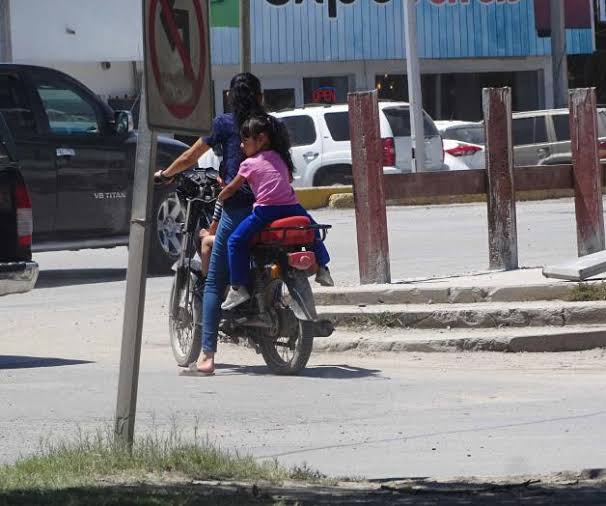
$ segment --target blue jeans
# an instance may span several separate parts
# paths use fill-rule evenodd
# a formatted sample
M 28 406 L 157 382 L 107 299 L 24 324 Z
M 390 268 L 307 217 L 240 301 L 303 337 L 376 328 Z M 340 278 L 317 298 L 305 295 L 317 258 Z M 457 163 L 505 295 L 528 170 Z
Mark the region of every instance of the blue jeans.
M 270 223 L 281 218 L 293 216 L 308 216 L 315 225 L 315 222 L 302 206 L 298 205 L 266 206 L 257 206 L 250 215 L 243 220 L 229 238 L 228 242 L 230 281 L 231 286 L 240 286 L 247 285 L 249 281 L 250 259 L 250 243 L 254 235 L 263 229 Z M 324 244 L 320 239 L 319 231 L 316 231 L 316 240 L 314 244 L 314 250 L 318 264 L 324 268 L 331 260 Z
M 220 320 L 221 312 L 220 306 L 224 299 L 225 292 L 228 282 L 228 262 L 227 247 L 229 237 L 238 226 L 251 212 L 251 207 L 246 206 L 231 208 L 227 206 L 223 210 L 214 242 L 209 267 L 209 271 L 205 282 L 202 312 L 202 348 L 204 352 L 216 352 L 217 346 L 218 329 Z

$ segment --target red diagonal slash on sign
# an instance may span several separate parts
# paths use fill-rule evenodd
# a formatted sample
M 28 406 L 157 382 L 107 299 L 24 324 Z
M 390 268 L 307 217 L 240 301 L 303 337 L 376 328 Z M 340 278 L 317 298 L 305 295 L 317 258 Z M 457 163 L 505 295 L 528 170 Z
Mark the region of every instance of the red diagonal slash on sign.
M 184 70 L 186 77 L 192 81 L 196 80 L 190 56 L 186 48 L 183 40 L 180 34 L 175 21 L 172 9 L 167 0 L 160 0 L 162 8 L 161 11 L 161 15 L 165 20 L 169 33 L 171 39 L 178 51 L 181 60 L 183 64 Z

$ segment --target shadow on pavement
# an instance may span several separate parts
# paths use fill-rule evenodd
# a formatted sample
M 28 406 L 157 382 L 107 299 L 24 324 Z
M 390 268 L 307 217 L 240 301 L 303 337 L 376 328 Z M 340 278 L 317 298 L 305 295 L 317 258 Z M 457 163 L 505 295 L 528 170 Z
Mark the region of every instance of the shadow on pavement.
M 59 367 L 75 365 L 88 364 L 94 362 L 83 360 L 68 359 L 45 357 L 19 356 L 9 355 L 0 355 L 0 370 L 13 369 L 45 368 L 48 367 Z
M 126 280 L 127 269 L 123 268 L 88 268 L 86 269 L 59 269 L 41 270 L 36 284 L 35 288 L 47 288 L 111 282 L 117 282 Z M 154 275 L 148 274 L 148 279 L 159 277 L 171 276 L 174 274 L 170 273 L 165 275 Z
M 309 366 L 300 373 L 297 377 L 332 379 L 350 379 L 374 377 L 379 377 L 382 371 L 375 369 L 368 369 L 344 365 L 322 365 L 320 366 Z M 261 365 L 257 366 L 229 364 L 217 364 L 217 369 L 222 370 L 221 375 L 237 374 L 246 375 L 273 375 L 269 368 Z
M 36 288 L 48 288 L 88 284 L 111 282 L 122 281 L 126 279 L 126 269 L 109 268 L 101 269 L 92 268 L 90 269 L 73 269 L 41 270 L 38 280 L 36 284 Z
M 402 488 L 384 487 L 373 490 L 366 488 L 359 489 L 317 486 L 290 486 L 268 488 L 251 484 L 212 484 L 204 483 L 187 485 L 164 483 L 146 485 L 79 488 L 63 490 L 22 491 L 0 493 L 0 505 L 42 504 L 49 505 L 137 505 L 200 504 L 217 506 L 238 505 L 396 505 L 473 505 L 497 505 L 508 506 L 523 504 L 527 506 L 578 505 L 604 505 L 606 500 L 606 488 L 603 482 L 597 484 L 585 483 L 562 486 L 553 486 L 538 484 L 500 485 L 472 485 L 465 483 L 450 483 L 446 485 L 423 481 L 422 487 L 417 488 L 418 483 Z

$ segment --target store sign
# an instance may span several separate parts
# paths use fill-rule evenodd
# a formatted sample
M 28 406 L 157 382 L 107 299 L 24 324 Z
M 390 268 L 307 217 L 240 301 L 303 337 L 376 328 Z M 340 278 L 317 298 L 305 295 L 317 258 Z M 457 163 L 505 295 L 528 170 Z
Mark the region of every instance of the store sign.
M 306 2 L 314 2 L 318 4 L 327 4 L 329 16 L 331 18 L 336 18 L 338 12 L 337 8 L 338 4 L 352 4 L 356 2 L 356 0 L 265 0 L 270 4 L 277 7 L 284 6 L 292 2 L 295 4 L 302 4 Z M 484 5 L 493 4 L 515 4 L 520 2 L 522 0 L 424 0 L 436 6 L 453 5 L 468 5 L 474 1 Z M 377 4 L 387 4 L 393 0 L 371 0 Z M 363 1 L 372 1 L 370 0 L 360 0 Z
M 314 103 L 326 103 L 333 104 L 337 102 L 337 92 L 335 87 L 329 86 L 323 86 L 318 88 L 314 91 L 312 95 L 312 99 Z

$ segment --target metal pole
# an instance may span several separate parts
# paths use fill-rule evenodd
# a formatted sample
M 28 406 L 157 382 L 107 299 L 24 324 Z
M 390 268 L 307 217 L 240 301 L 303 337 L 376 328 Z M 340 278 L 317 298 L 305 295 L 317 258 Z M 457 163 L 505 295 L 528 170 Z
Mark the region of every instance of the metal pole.
M 411 123 L 411 134 L 413 150 L 412 163 L 412 171 L 416 172 L 424 169 L 425 163 L 424 127 L 423 122 L 421 80 L 417 46 L 416 0 L 405 0 L 405 39 L 407 70 Z
M 566 43 L 565 20 L 564 0 L 551 0 L 550 5 L 551 37 L 552 47 L 551 57 L 552 61 L 554 104 L 554 108 L 563 108 L 567 106 L 568 100 L 568 76 Z
M 10 63 L 13 60 L 12 55 L 11 28 L 10 8 L 10 4 L 9 0 L 0 0 L 0 62 Z
M 125 306 L 115 425 L 115 437 L 129 446 L 133 444 L 137 397 L 143 320 L 150 235 L 150 219 L 153 196 L 153 174 L 155 167 L 157 144 L 157 134 L 149 130 L 147 122 L 146 97 L 144 82 L 141 95 L 140 113 L 132 204 Z
M 251 39 L 250 16 L 250 0 L 240 0 L 239 4 L 240 6 L 240 72 L 251 72 Z

